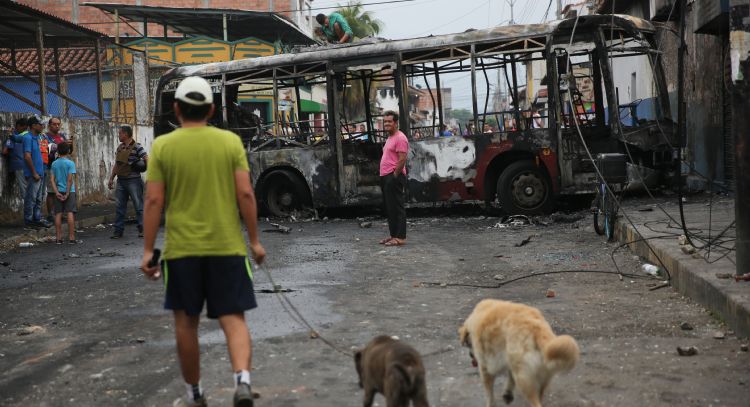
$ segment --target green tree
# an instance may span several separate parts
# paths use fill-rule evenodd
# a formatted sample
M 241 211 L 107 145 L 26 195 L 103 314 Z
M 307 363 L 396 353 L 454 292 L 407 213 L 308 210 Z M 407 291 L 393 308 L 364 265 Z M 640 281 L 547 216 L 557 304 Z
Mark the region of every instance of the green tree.
M 464 109 L 451 109 L 446 116 L 449 118 L 454 118 L 461 123 L 465 123 L 473 120 L 473 114 L 470 110 Z
M 361 1 L 349 1 L 346 6 L 338 5 L 337 12 L 343 16 L 347 21 L 355 37 L 362 38 L 372 35 L 376 35 L 380 33 L 384 26 L 383 22 L 373 17 L 370 11 L 364 11 Z

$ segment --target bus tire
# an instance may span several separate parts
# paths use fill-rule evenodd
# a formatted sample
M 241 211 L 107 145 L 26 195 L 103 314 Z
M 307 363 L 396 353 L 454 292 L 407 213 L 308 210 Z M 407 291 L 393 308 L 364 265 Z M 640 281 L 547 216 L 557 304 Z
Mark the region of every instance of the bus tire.
M 301 209 L 310 203 L 309 192 L 307 185 L 301 177 L 291 171 L 285 170 L 274 170 L 263 177 L 262 186 L 262 202 L 264 207 L 270 215 L 278 217 L 288 217 L 296 210 Z
M 521 160 L 508 165 L 498 178 L 497 185 L 498 200 L 503 211 L 508 214 L 533 215 L 548 212 L 552 209 L 554 200 L 550 180 L 544 170 L 529 160 Z

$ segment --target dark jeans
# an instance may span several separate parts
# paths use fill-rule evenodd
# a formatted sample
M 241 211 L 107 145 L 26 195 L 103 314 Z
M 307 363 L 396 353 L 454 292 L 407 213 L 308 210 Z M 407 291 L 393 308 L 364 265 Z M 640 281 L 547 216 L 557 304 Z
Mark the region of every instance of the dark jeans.
M 390 236 L 401 239 L 406 239 L 406 225 L 405 198 L 406 176 L 401 173 L 395 178 L 392 173 L 381 177 L 381 185 L 389 226 Z
M 116 212 L 116 217 L 114 226 L 116 233 L 122 233 L 124 229 L 128 198 L 132 200 L 136 215 L 138 227 L 141 229 L 143 225 L 143 191 L 144 185 L 141 177 L 125 178 L 118 177 L 117 181 L 116 194 L 117 205 Z
M 47 198 L 42 196 L 42 192 L 41 187 L 44 182 L 44 176 L 39 181 L 35 181 L 33 177 L 25 177 L 26 184 L 26 188 L 24 192 L 24 220 L 26 224 L 37 222 L 41 220 L 41 207 L 42 201 Z

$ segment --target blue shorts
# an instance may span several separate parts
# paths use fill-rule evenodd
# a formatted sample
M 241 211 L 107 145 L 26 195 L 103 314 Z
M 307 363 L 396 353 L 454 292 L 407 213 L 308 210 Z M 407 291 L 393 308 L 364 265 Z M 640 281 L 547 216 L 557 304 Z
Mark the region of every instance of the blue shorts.
M 207 317 L 214 319 L 224 315 L 240 313 L 257 307 L 254 291 L 250 264 L 246 256 L 206 256 L 202 257 L 191 257 L 162 261 L 165 289 L 165 299 L 164 308 L 171 310 L 184 310 L 187 315 L 198 315 L 202 312 L 204 301 L 207 306 Z

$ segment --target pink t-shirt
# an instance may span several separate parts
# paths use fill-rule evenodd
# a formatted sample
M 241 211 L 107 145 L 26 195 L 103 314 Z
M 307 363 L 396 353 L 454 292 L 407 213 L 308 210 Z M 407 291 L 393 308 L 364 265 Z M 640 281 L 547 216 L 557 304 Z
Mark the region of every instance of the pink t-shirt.
M 396 131 L 398 132 L 387 139 L 383 149 L 383 153 L 380 164 L 380 176 L 391 174 L 395 169 L 399 160 L 398 153 L 408 153 L 409 145 L 408 138 L 400 131 Z M 406 175 L 406 168 L 405 164 L 402 173 Z

